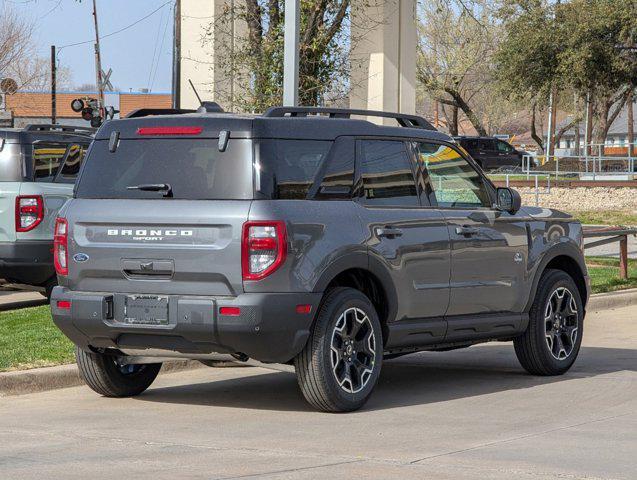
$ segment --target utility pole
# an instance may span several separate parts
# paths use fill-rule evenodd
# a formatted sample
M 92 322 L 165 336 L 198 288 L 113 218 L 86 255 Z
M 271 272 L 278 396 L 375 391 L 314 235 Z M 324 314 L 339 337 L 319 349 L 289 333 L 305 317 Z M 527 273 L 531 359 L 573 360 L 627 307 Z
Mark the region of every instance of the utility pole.
M 285 0 L 284 25 L 284 68 L 283 91 L 283 106 L 298 106 L 299 67 L 299 39 L 300 9 L 299 0 Z
M 98 91 L 97 106 L 99 112 L 99 116 L 103 118 L 104 97 L 102 81 L 102 75 L 100 51 L 99 37 L 97 13 L 96 0 L 93 0 L 93 12 L 95 31 L 95 35 L 96 39 L 94 47 L 95 51 L 96 82 L 96 86 Z
M 55 45 L 51 45 L 51 120 L 52 124 L 56 124 L 56 76 L 56 49 Z
M 545 155 L 545 162 L 549 162 L 552 155 L 553 149 L 553 135 L 554 127 L 553 123 L 554 119 L 554 91 L 552 88 L 549 99 L 548 126 L 548 130 L 546 142 Z
M 176 0 L 175 4 L 174 17 L 173 40 L 173 60 L 172 83 L 172 106 L 176 109 L 180 109 L 180 79 L 181 71 L 180 73 L 181 63 L 181 0 Z

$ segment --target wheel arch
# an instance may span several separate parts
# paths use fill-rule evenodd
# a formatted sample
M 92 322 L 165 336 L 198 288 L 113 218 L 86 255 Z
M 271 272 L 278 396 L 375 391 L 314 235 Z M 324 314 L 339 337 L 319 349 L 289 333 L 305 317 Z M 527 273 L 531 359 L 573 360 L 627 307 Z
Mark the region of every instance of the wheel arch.
M 529 311 L 535 297 L 540 279 L 547 269 L 554 269 L 563 271 L 570 275 L 577 287 L 585 308 L 588 299 L 589 289 L 586 279 L 587 275 L 587 271 L 583 256 L 580 250 L 574 245 L 570 243 L 562 243 L 553 247 L 545 254 L 540 262 L 533 279 L 531 293 L 525 308 L 525 312 Z
M 368 297 L 376 309 L 383 331 L 383 341 L 387 342 L 388 332 L 388 325 L 396 316 L 398 302 L 397 295 L 390 276 L 378 261 L 369 257 L 365 254 L 359 254 L 340 259 L 332 264 L 321 276 L 315 287 L 314 292 L 325 292 L 334 287 L 349 287 L 360 291 Z

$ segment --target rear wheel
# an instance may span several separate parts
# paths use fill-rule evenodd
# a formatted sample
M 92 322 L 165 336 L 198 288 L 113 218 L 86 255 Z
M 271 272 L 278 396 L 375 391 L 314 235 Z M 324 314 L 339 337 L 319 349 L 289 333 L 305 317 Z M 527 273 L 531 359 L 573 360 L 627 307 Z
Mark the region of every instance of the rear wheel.
M 524 334 L 514 340 L 515 352 L 521 364 L 529 373 L 537 375 L 559 375 L 565 373 L 573 364 L 578 354 L 582 339 L 584 310 L 580 294 L 572 278 L 565 272 L 558 270 L 547 270 L 542 276 L 539 283 L 535 299 L 530 311 L 529 326 Z
M 352 411 L 359 408 L 367 401 L 378 379 L 382 363 L 382 337 L 380 325 L 376 311 L 367 297 L 357 290 L 349 288 L 337 288 L 327 293 L 305 348 L 294 360 L 299 385 L 306 400 L 315 408 L 323 411 L 334 412 Z
M 126 397 L 138 395 L 147 389 L 155 379 L 161 367 L 161 363 L 136 365 L 130 364 L 123 364 L 118 361 L 118 357 L 92 352 L 87 352 L 76 346 L 76 359 L 80 375 L 86 384 L 97 393 L 107 397 Z
M 44 294 L 47 299 L 48 302 L 50 303 L 53 288 L 58 285 L 57 280 L 57 279 L 58 278 L 54 277 L 50 279 L 44 284 L 45 291 Z

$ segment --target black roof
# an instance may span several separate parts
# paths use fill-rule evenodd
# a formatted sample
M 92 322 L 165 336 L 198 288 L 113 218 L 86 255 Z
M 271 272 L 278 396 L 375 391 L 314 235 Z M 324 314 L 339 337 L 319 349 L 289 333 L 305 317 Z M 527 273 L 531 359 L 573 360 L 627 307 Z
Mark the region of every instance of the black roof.
M 220 131 L 228 130 L 231 138 L 274 138 L 332 140 L 340 136 L 385 136 L 450 141 L 449 135 L 422 127 L 415 127 L 412 120 L 404 120 L 409 126 L 383 126 L 361 119 L 352 119 L 342 115 L 297 115 L 291 116 L 279 115 L 277 110 L 277 116 L 253 115 L 225 113 L 193 113 L 154 115 L 114 120 L 105 123 L 97 132 L 96 139 L 108 139 L 113 131 L 118 131 L 121 138 L 139 138 L 138 128 L 173 126 L 177 127 L 194 126 L 202 127 L 202 132 L 190 137 L 194 138 L 217 138 Z M 171 138 L 171 136 L 163 134 L 160 138 Z M 397 114 L 389 114 L 386 116 L 394 118 Z M 180 135 L 174 138 L 183 138 L 188 136 Z M 349 111 L 357 115 L 359 111 Z M 401 120 L 408 117 L 400 115 Z

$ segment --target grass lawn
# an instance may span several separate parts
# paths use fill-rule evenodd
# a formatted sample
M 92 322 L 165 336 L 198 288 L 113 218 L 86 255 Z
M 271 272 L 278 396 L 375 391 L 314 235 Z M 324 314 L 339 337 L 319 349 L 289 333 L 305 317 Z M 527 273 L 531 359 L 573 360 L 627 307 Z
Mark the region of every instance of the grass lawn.
M 0 371 L 24 369 L 70 363 L 74 361 L 73 348 L 72 344 L 52 322 L 49 305 L 9 311 L 0 312 Z
M 53 324 L 48 305 L 4 312 L 0 312 L 0 371 L 16 370 L 70 363 L 74 362 L 73 345 Z M 624 281 L 619 279 L 619 259 L 600 257 L 586 257 L 592 284 L 592 294 L 637 287 L 637 260 L 629 259 L 629 279 Z
M 637 288 L 637 260 L 633 259 L 629 259 L 628 280 L 620 280 L 619 275 L 619 259 L 603 257 L 586 257 L 589 274 L 591 278 L 592 294 L 601 293 L 631 288 Z
M 612 225 L 633 226 L 637 227 L 637 212 L 617 210 L 600 210 L 598 211 L 572 211 L 568 213 L 579 219 L 582 224 L 601 225 Z

